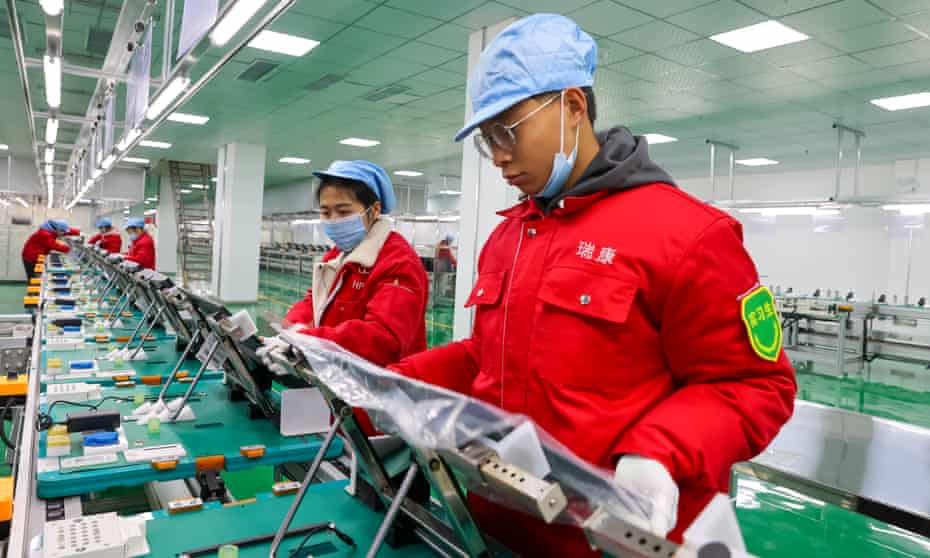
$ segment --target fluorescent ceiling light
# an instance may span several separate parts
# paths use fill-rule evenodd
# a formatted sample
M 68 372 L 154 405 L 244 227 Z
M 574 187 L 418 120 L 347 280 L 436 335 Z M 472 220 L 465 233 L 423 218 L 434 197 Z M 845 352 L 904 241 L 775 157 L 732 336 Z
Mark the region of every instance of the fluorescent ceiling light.
M 782 207 L 760 208 L 745 208 L 740 210 L 741 213 L 756 213 L 768 216 L 787 215 L 801 216 L 804 215 L 818 215 L 822 216 L 829 215 L 839 215 L 841 212 L 837 209 L 823 209 L 813 206 L 801 206 L 799 207 Z
M 127 209 L 123 211 L 123 213 L 128 215 L 130 212 L 131 211 Z
M 184 194 L 188 194 L 192 193 L 192 190 L 188 189 L 182 189 L 181 188 L 180 193 Z
M 122 152 L 127 150 L 130 144 L 141 135 L 141 129 L 135 128 L 126 133 L 117 145 L 117 149 Z
M 930 106 L 930 92 L 921 92 L 907 95 L 874 99 L 869 102 L 884 109 L 890 111 L 904 110 L 923 107 Z
M 268 51 L 298 57 L 303 56 L 320 44 L 319 41 L 267 30 L 263 30 L 247 45 L 251 47 Z
M 140 146 L 145 147 L 161 149 L 167 149 L 171 148 L 172 144 L 171 143 L 155 141 L 144 140 L 139 143 Z
M 301 165 L 310 163 L 312 161 L 309 159 L 294 157 L 283 157 L 279 159 L 279 163 L 294 164 Z M 215 181 L 215 179 L 211 179 L 211 181 Z
M 190 83 L 190 79 L 184 76 L 178 76 L 165 86 L 151 104 L 146 112 L 146 119 L 153 120 L 156 118 L 173 102 L 180 96 Z
M 743 159 L 735 160 L 735 163 L 746 166 L 763 166 L 776 165 L 780 163 L 777 161 L 765 158 L 751 158 L 749 159 Z
M 126 157 L 121 161 L 129 163 L 145 164 L 149 164 L 151 160 L 143 158 Z
M 321 219 L 304 220 L 306 219 L 295 219 L 297 220 L 292 220 L 290 224 L 292 225 L 313 224 L 317 224 L 321 223 Z
M 202 190 L 208 189 L 208 187 L 204 185 L 198 184 L 191 184 L 190 187 L 191 189 Z
M 213 30 L 210 35 L 211 42 L 215 45 L 221 46 L 230 40 L 268 0 L 237 0 L 223 15 L 221 20 L 215 25 Z
M 102 173 L 100 169 L 94 169 L 92 172 L 92 179 L 95 180 L 100 177 L 100 176 Z
M 54 170 L 53 165 L 50 164 L 46 164 L 45 169 L 46 176 L 47 175 L 52 175 L 54 174 Z
M 212 177 L 210 180 L 215 183 L 218 180 L 217 177 Z
M 440 190 L 438 193 L 441 195 L 461 195 L 461 191 L 447 190 Z
M 54 160 L 55 156 L 55 150 L 52 148 L 48 148 L 45 150 L 44 159 L 45 163 L 50 163 Z
M 116 158 L 114 154 L 109 154 L 103 161 L 101 165 L 103 169 L 107 170 L 112 166 L 116 159 Z
M 930 213 L 930 204 L 893 204 L 891 205 L 883 205 L 882 209 L 890 211 L 898 211 L 903 215 L 918 215 Z
M 438 220 L 440 222 L 455 222 L 460 220 L 460 216 L 455 216 L 440 217 Z
M 205 116 L 175 112 L 168 116 L 166 120 L 189 124 L 202 125 L 209 121 L 209 117 Z
M 52 208 L 53 204 L 54 190 L 54 186 L 51 178 L 47 183 L 47 208 Z
M 339 142 L 340 144 L 353 146 L 360 147 L 372 147 L 380 144 L 380 142 L 378 141 L 360 138 L 355 138 L 353 137 L 344 139 Z
M 46 55 L 43 60 L 46 94 L 46 100 L 49 107 L 56 108 L 60 107 L 61 97 L 61 59 L 58 57 L 51 57 Z
M 28 209 L 29 205 L 23 198 L 19 197 L 15 197 L 14 200 L 24 207 Z
M 158 198 L 156 197 L 149 197 L 151 198 L 146 198 L 145 202 L 146 201 L 158 201 Z
M 675 142 L 679 139 L 661 134 L 655 133 L 648 133 L 644 135 L 649 145 L 656 145 L 666 143 Z
M 0 205 L 4 206 L 5 207 L 9 207 L 10 205 L 10 204 L 7 200 L 0 198 Z
M 0 150 L 8 150 L 9 148 L 10 147 L 6 144 L 0 144 Z
M 711 36 L 710 39 L 745 53 L 750 53 L 810 39 L 809 37 L 774 20 L 765 22 L 723 33 Z
M 423 175 L 423 173 L 416 171 L 400 170 L 394 172 L 395 175 L 409 177 L 418 177 Z
M 46 14 L 52 16 L 56 16 L 60 14 L 63 10 L 64 0 L 38 0 L 41 6 Z
M 54 145 L 57 140 L 57 135 L 59 126 L 59 122 L 57 118 L 49 118 L 46 122 L 45 140 L 47 145 Z

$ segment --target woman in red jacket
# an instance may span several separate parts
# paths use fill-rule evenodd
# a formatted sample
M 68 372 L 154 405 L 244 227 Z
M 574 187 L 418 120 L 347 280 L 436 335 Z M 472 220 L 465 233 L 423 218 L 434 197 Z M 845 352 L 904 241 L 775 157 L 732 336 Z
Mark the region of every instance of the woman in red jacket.
M 317 193 L 324 229 L 335 245 L 314 267 L 312 287 L 304 298 L 290 309 L 282 325 L 298 329 L 299 333 L 327 339 L 383 367 L 426 348 L 425 313 L 428 296 L 428 281 L 421 260 L 408 242 L 392 228 L 392 223 L 385 215 L 393 211 L 396 201 L 391 181 L 384 169 L 368 161 L 334 161 L 327 170 L 313 172 L 321 181 Z M 275 367 L 266 355 L 280 343 L 270 338 L 261 352 L 269 366 Z M 365 415 L 358 414 L 363 428 L 369 435 L 375 432 Z
M 39 229 L 28 238 L 22 251 L 22 259 L 27 280 L 39 275 L 34 269 L 40 255 L 48 255 L 52 250 L 66 253 L 71 250 L 68 245 L 58 241 L 60 237 L 71 235 L 79 235 L 80 231 L 70 227 L 66 221 L 60 220 L 47 220 Z
M 620 127 L 595 135 L 593 82 L 598 50 L 595 41 L 567 17 L 537 14 L 511 24 L 484 50 L 469 84 L 474 116 L 455 138 L 460 140 L 480 127 L 475 143 L 525 199 L 507 211 L 481 250 L 477 280 L 465 306 L 474 308 L 474 326 L 470 338 L 405 359 L 394 368 L 404 375 L 458 390 L 515 413 L 523 413 L 581 458 L 611 475 L 617 485 L 648 497 L 652 510 L 623 518 L 676 541 L 716 492 L 726 492 L 732 465 L 761 453 L 791 414 L 796 388 L 792 366 L 781 348 L 781 329 L 771 293 L 760 285 L 757 271 L 742 242 L 740 225 L 732 217 L 678 190 L 668 174 L 649 159 L 647 141 Z M 523 556 L 597 556 L 578 527 L 552 526 L 470 494 L 470 508 L 484 531 Z
M 125 227 L 131 241 L 128 252 L 124 259 L 136 262 L 146 269 L 155 269 L 155 247 L 153 239 L 145 230 L 145 224 L 143 218 L 131 218 L 127 220 Z
M 97 245 L 99 242 L 99 246 L 111 254 L 118 254 L 121 252 L 122 240 L 119 233 L 113 229 L 111 219 L 107 217 L 102 217 L 97 222 L 98 234 L 91 237 L 88 241 L 88 245 Z

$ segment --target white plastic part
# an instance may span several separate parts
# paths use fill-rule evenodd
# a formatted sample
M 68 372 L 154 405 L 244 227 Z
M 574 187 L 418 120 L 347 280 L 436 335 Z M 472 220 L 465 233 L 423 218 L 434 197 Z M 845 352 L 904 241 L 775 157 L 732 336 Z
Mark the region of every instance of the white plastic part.
M 534 424 L 530 422 L 524 422 L 502 439 L 496 442 L 487 438 L 482 438 L 485 444 L 496 450 L 502 461 L 515 465 L 541 479 L 546 477 L 552 470 L 545 456 Z
M 249 314 L 246 310 L 240 310 L 228 318 L 223 321 L 223 327 L 229 332 L 237 337 L 241 341 L 242 341 L 256 334 L 258 330 L 256 325 Z
M 75 383 L 49 384 L 45 393 L 48 403 L 52 403 L 56 401 L 85 402 L 89 400 L 102 399 L 101 386 L 80 382 Z
M 130 449 L 124 452 L 124 456 L 127 462 L 133 463 L 138 462 L 148 462 L 154 459 L 167 458 L 182 457 L 186 455 L 186 451 L 183 446 L 176 444 L 168 444 L 166 445 L 150 446 L 146 447 Z
M 90 466 L 104 465 L 118 462 L 118 458 L 115 454 L 110 453 L 106 454 L 100 454 L 60 459 L 60 469 L 71 469 Z
M 149 358 L 144 349 L 139 349 L 133 357 L 133 351 L 127 349 L 125 358 L 127 359 L 139 361 L 140 360 L 147 360 Z
M 322 433 L 329 429 L 331 412 L 318 388 L 301 388 L 299 389 L 285 389 L 281 395 L 281 414 L 280 433 L 284 436 L 295 436 Z
M 176 411 L 170 408 L 167 408 L 158 415 L 158 417 L 162 423 L 179 422 L 183 422 L 196 420 L 196 415 L 189 405 L 185 405 L 181 412 L 174 417 Z
M 146 539 L 146 530 L 145 519 L 139 517 L 121 518 L 114 512 L 83 516 L 67 519 L 47 522 L 44 527 L 42 541 L 42 558 L 133 558 L 146 555 L 151 551 Z
M 697 549 L 708 543 L 717 542 L 725 544 L 730 551 L 733 558 L 745 558 L 751 556 L 747 553 L 745 545 L 733 507 L 728 497 L 723 494 L 717 494 L 697 517 L 688 529 L 684 531 L 683 538 L 687 546 L 693 549 Z

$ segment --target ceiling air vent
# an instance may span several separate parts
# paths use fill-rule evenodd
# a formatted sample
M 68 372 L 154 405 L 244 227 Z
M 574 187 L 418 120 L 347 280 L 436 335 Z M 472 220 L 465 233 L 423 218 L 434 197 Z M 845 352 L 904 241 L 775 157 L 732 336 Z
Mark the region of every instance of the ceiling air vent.
M 365 100 L 376 102 L 404 93 L 410 89 L 408 86 L 394 84 L 377 89 L 362 97 Z
M 345 77 L 341 75 L 331 74 L 326 74 L 317 80 L 306 85 L 304 89 L 312 91 L 321 91 L 336 83 L 341 82 Z
M 257 82 L 279 66 L 279 64 L 260 60 L 256 60 L 245 70 L 237 77 L 237 79 L 250 82 Z

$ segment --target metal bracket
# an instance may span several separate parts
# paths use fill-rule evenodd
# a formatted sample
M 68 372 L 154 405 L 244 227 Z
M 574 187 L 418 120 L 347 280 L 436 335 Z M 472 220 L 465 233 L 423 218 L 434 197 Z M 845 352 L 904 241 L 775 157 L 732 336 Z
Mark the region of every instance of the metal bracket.
M 732 201 L 735 195 L 735 176 L 734 172 L 735 156 L 735 152 L 739 150 L 738 145 L 709 139 L 705 139 L 706 143 L 710 146 L 710 179 L 712 191 L 711 194 L 711 200 L 716 200 L 716 152 L 718 147 L 725 148 L 728 150 L 729 188 L 729 200 Z
M 854 139 L 854 146 L 856 153 L 855 169 L 853 181 L 853 197 L 859 196 L 859 179 L 862 153 L 861 150 L 861 139 L 865 137 L 865 133 L 860 130 L 848 127 L 838 123 L 834 123 L 832 127 L 837 130 L 837 152 L 835 176 L 835 186 L 834 201 L 840 198 L 842 168 L 845 155 L 843 144 L 844 135 L 848 133 L 852 135 Z

